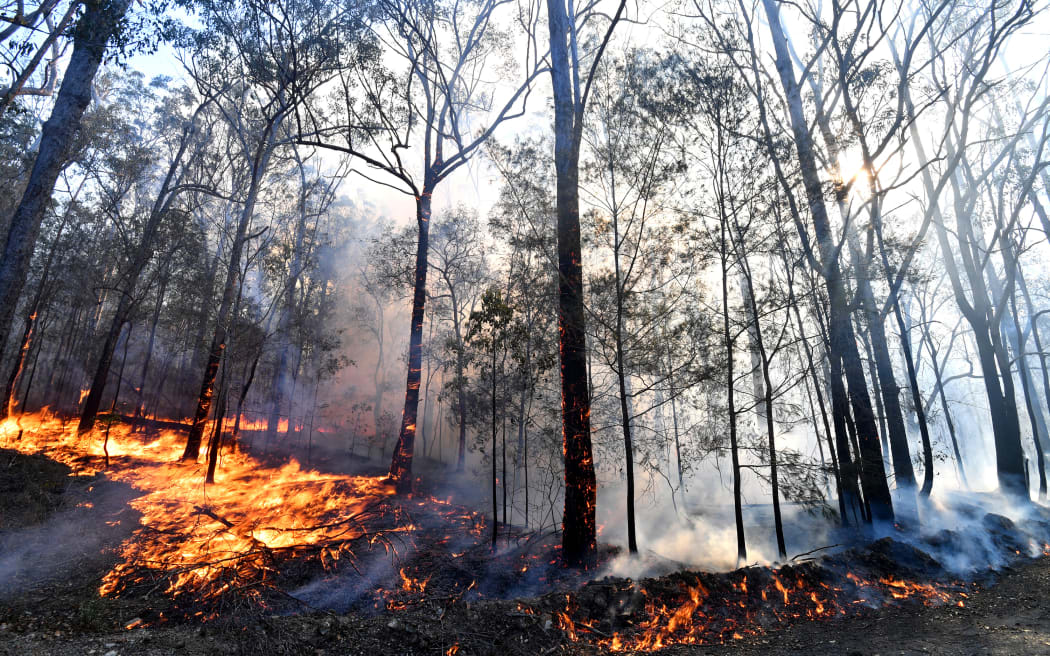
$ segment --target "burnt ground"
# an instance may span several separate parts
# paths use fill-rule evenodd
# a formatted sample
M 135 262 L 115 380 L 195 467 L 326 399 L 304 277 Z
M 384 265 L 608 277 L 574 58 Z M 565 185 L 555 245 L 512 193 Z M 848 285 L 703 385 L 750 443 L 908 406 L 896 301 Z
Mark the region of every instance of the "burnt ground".
M 583 586 L 562 580 L 552 585 L 563 590 L 538 596 L 537 588 L 520 588 L 521 599 L 500 599 L 464 593 L 454 582 L 440 586 L 435 572 L 449 568 L 447 561 L 410 563 L 422 575 L 429 566 L 436 583 L 423 595 L 400 595 L 384 607 L 355 606 L 341 613 L 298 610 L 280 615 L 237 607 L 206 624 L 190 620 L 154 621 L 126 630 L 170 605 L 157 590 L 141 590 L 116 598 L 101 598 L 97 592 L 99 579 L 117 560 L 107 547 L 127 537 L 137 521 L 125 505 L 133 493 L 99 477 L 69 477 L 69 470 L 43 458 L 0 451 L 0 556 L 0 654 L 87 654 L 95 656 L 182 654 L 471 654 L 604 654 L 600 641 L 644 618 L 637 602 L 639 585 L 648 591 L 642 597 L 662 599 L 671 609 L 682 603 L 686 587 L 702 581 L 712 602 L 722 599 L 744 600 L 752 610 L 734 625 L 744 636 L 733 639 L 731 630 L 702 637 L 709 645 L 671 645 L 660 654 L 790 654 L 888 656 L 892 654 L 1050 654 L 1050 558 L 1014 558 L 1011 565 L 974 583 L 946 583 L 953 595 L 965 589 L 964 608 L 950 602 L 928 607 L 913 599 L 862 606 L 843 617 L 770 622 L 766 607 L 778 611 L 778 603 L 757 600 L 754 590 L 743 596 L 732 587 L 746 575 L 752 588 L 770 580 L 770 571 L 759 567 L 724 575 L 683 573 L 637 583 L 610 578 Z M 933 581 L 947 581 L 935 563 L 908 546 L 886 540 L 824 560 L 781 570 L 779 576 L 787 585 L 838 580 L 845 565 L 876 577 L 889 571 Z M 608 616 L 589 628 L 575 624 L 576 642 L 564 628 L 561 610 L 577 621 Z M 75 530 L 56 536 L 47 526 L 67 523 L 78 518 Z M 480 567 L 476 561 L 458 567 L 468 569 Z M 566 593 L 574 599 L 567 609 Z

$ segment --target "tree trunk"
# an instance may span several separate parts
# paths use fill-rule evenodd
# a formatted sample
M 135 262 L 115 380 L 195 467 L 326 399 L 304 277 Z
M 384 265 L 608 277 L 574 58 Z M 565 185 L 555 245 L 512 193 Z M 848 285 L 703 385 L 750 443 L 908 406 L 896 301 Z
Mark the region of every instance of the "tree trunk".
M 551 73 L 554 103 L 554 156 L 557 184 L 558 311 L 565 489 L 562 540 L 562 556 L 568 565 L 590 565 L 596 559 L 596 527 L 595 518 L 596 482 L 591 442 L 590 403 L 587 374 L 587 359 L 579 205 L 578 170 L 583 113 L 574 93 L 572 64 L 568 52 L 569 35 L 574 31 L 575 16 L 568 16 L 563 0 L 547 0 L 551 58 Z
M 422 336 L 425 307 L 429 227 L 431 215 L 432 186 L 425 184 L 421 195 L 417 202 L 417 213 L 418 237 L 415 270 L 415 279 L 411 320 L 409 355 L 404 411 L 399 436 L 390 467 L 389 476 L 399 494 L 410 493 L 412 486 L 412 464 L 421 378 Z
M 494 342 L 492 346 L 491 371 L 491 430 L 492 434 L 491 453 L 491 481 L 492 503 L 492 523 L 491 546 L 495 551 L 497 541 L 499 521 L 497 495 L 497 461 L 496 457 L 497 445 L 497 401 L 496 392 L 497 388 L 496 371 L 496 350 Z
M 727 400 L 731 460 L 732 464 L 734 509 L 737 544 L 737 566 L 741 565 L 747 561 L 746 541 L 742 513 L 741 467 L 740 469 L 737 427 L 737 415 L 735 403 L 735 376 L 734 371 L 735 339 L 731 331 L 729 311 L 729 290 L 728 285 L 729 273 L 727 227 L 723 215 L 720 230 L 720 244 L 723 338 L 726 356 Z
M 757 351 L 761 371 L 762 403 L 765 410 L 759 415 L 764 418 L 766 426 L 770 472 L 771 495 L 774 515 L 774 526 L 779 556 L 782 562 L 787 556 L 779 494 L 779 479 L 773 410 L 773 389 L 769 369 L 770 359 L 766 350 L 762 335 L 757 305 L 754 295 L 752 274 L 743 245 L 738 243 L 737 254 L 738 264 L 744 285 L 743 296 L 748 305 L 752 325 L 749 329 L 752 355 Z
M 51 114 L 42 127 L 38 150 L 22 197 L 12 217 L 0 263 L 0 335 L 7 336 L 22 291 L 33 254 L 41 222 L 49 206 L 57 177 L 66 163 L 69 149 L 79 128 L 83 114 L 90 102 L 93 79 L 103 58 L 107 44 L 119 27 L 131 0 L 87 0 L 73 33 L 73 50 Z

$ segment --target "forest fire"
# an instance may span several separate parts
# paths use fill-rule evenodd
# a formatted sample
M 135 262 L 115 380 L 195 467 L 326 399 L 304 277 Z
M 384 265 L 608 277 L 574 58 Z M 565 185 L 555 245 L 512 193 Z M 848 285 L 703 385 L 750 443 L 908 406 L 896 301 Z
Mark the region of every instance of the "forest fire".
M 612 651 L 655 651 L 671 645 L 721 644 L 759 634 L 797 622 L 843 617 L 888 605 L 915 603 L 931 606 L 950 604 L 962 607 L 969 594 L 962 583 L 922 583 L 906 581 L 890 576 L 868 579 L 849 573 L 832 583 L 820 580 L 816 575 L 827 576 L 828 572 L 800 567 L 787 567 L 782 570 L 752 568 L 725 575 L 681 575 L 676 589 L 663 588 L 658 579 L 640 587 L 622 586 L 613 593 L 621 599 L 618 620 L 605 626 L 587 617 L 582 617 L 581 603 L 584 593 L 567 599 L 565 610 L 554 612 L 558 624 L 571 642 L 586 641 Z M 640 601 L 636 608 L 632 598 Z
M 513 594 L 528 579 L 538 592 L 560 583 L 571 586 L 535 599 L 518 601 L 514 615 L 548 622 L 566 641 L 609 651 L 656 651 L 672 645 L 722 644 L 762 634 L 797 622 L 846 617 L 893 605 L 965 606 L 972 588 L 932 573 L 926 580 L 906 568 L 898 571 L 885 560 L 866 561 L 862 552 L 773 569 L 754 567 L 721 574 L 683 572 L 645 581 L 610 579 L 583 584 L 585 577 L 563 568 L 556 550 L 492 554 L 482 517 L 446 499 L 423 495 L 398 502 L 383 477 L 328 474 L 304 469 L 295 461 L 272 467 L 241 451 L 224 454 L 217 484 L 205 485 L 202 466 L 179 463 L 184 436 L 177 430 L 163 430 L 146 439 L 130 423 L 103 421 L 93 433 L 77 437 L 75 425 L 45 411 L 6 420 L 0 425 L 0 446 L 26 453 L 44 453 L 72 468 L 74 475 L 96 474 L 102 466 L 104 432 L 110 459 L 105 477 L 133 488 L 140 494 L 129 503 L 140 515 L 138 528 L 117 548 L 118 562 L 102 576 L 98 591 L 102 596 L 119 596 L 128 591 L 160 590 L 185 618 L 209 621 L 240 598 L 265 609 L 284 569 L 312 562 L 323 572 L 343 562 L 357 570 L 362 550 L 378 544 L 395 558 L 390 579 L 371 582 L 371 596 L 356 607 L 396 613 L 417 612 L 433 604 Z M 400 545 L 427 541 L 421 557 L 406 559 Z M 133 618 L 124 628 L 148 627 L 155 619 Z M 427 511 L 443 518 L 441 526 L 420 517 Z M 471 578 L 449 578 L 451 569 Z M 478 573 L 478 563 L 486 563 L 487 573 Z
M 257 596 L 282 556 L 310 556 L 326 564 L 351 554 L 348 545 L 361 538 L 390 547 L 389 535 L 412 530 L 412 525 L 396 518 L 380 529 L 363 523 L 390 510 L 377 503 L 394 492 L 378 477 L 330 475 L 304 469 L 294 460 L 280 467 L 267 467 L 243 452 L 223 454 L 222 474 L 215 485 L 204 485 L 202 466 L 179 463 L 184 437 L 171 429 L 145 442 L 132 433 L 130 425 L 122 424 L 111 427 L 107 446 L 112 465 L 106 474 L 113 480 L 125 483 L 143 493 L 129 504 L 142 515 L 138 531 L 120 547 L 121 562 L 104 576 L 99 592 L 104 595 L 116 595 L 129 586 L 148 583 L 176 599 L 184 596 L 196 606 L 207 606 L 233 587 L 250 596 Z M 27 453 L 42 452 L 73 467 L 75 473 L 91 473 L 103 449 L 99 436 L 77 437 L 74 425 L 45 412 L 6 420 L 0 427 L 3 445 Z

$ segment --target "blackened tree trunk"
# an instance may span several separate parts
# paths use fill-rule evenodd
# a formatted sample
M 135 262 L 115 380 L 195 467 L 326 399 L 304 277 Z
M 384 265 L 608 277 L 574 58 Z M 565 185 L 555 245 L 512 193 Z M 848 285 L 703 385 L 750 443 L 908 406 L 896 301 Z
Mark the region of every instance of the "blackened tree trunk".
M 0 263 L 0 336 L 6 337 L 9 333 L 19 298 L 23 290 L 42 221 L 51 199 L 57 177 L 66 163 L 69 149 L 79 128 L 83 114 L 90 102 L 93 79 L 103 59 L 107 44 L 117 31 L 131 0 L 86 0 L 73 34 L 73 50 L 51 114 L 43 125 L 36 157 L 20 201 L 12 217 Z
M 389 476 L 399 494 L 410 493 L 412 486 L 412 465 L 421 378 L 423 325 L 425 308 L 429 229 L 430 225 L 432 192 L 434 187 L 432 176 L 428 172 L 428 178 L 416 203 L 418 233 L 413 300 L 411 320 L 408 369 L 407 374 L 405 403 L 398 442 L 394 450 Z
M 215 328 L 205 366 L 196 409 L 182 460 L 195 461 L 198 457 L 203 435 L 213 398 L 214 386 L 220 362 L 225 349 L 230 311 L 240 288 L 239 279 L 242 255 L 247 237 L 247 231 L 267 168 L 276 143 L 277 133 L 282 120 L 278 116 L 268 123 L 253 154 L 250 183 L 240 215 L 236 232 L 233 240 L 222 297 L 217 314 Z
M 559 352 L 560 358 L 565 489 L 562 541 L 564 561 L 571 565 L 590 565 L 596 558 L 596 525 L 595 520 L 596 482 L 590 433 L 590 399 L 588 380 L 578 186 L 580 144 L 582 137 L 583 105 L 579 98 L 578 69 L 574 71 L 567 44 L 575 31 L 575 16 L 568 16 L 564 0 L 547 0 L 552 83 L 554 102 L 554 121 L 557 219 Z

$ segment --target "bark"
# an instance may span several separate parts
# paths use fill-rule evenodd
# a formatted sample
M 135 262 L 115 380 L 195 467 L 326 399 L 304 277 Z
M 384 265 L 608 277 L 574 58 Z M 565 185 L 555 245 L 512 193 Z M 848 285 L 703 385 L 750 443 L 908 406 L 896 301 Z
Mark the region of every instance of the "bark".
M 37 239 L 41 222 L 49 206 L 57 177 L 66 163 L 69 149 L 80 126 L 83 114 L 91 100 L 91 86 L 110 39 L 115 34 L 131 0 L 88 0 L 73 32 L 73 50 L 51 114 L 42 127 L 38 150 L 22 197 L 12 217 L 0 263 L 0 335 L 8 336 L 19 298 L 23 289 Z
M 578 83 L 574 92 L 573 78 L 579 71 L 573 71 L 567 44 L 575 28 L 562 0 L 547 0 L 554 112 L 558 271 L 558 311 L 565 489 L 562 540 L 562 556 L 567 564 L 587 566 L 596 559 L 596 527 L 595 518 L 596 484 L 591 441 L 590 415 L 580 227 L 578 174 L 583 112 L 582 102 L 577 100 Z
M 423 324 L 425 307 L 428 245 L 433 184 L 429 179 L 416 203 L 417 213 L 418 237 L 415 268 L 415 278 L 412 311 L 405 403 L 399 437 L 390 466 L 389 477 L 399 494 L 410 493 L 412 486 L 412 465 L 421 378 Z
M 855 234 L 851 232 L 849 239 L 851 252 L 853 256 L 859 294 L 867 325 L 877 377 L 872 380 L 879 388 L 886 419 L 887 429 L 894 474 L 902 501 L 910 514 L 914 514 L 914 498 L 916 481 L 908 444 L 908 438 L 900 403 L 899 392 L 885 333 L 883 318 L 870 284 L 870 272 L 867 260 L 856 241 Z
M 822 272 L 829 298 L 830 356 L 832 360 L 841 359 L 860 448 L 860 475 L 866 503 L 874 520 L 893 522 L 893 506 L 887 482 L 875 419 L 851 321 L 839 264 L 836 241 L 832 234 L 815 157 L 812 138 L 803 110 L 801 95 L 795 78 L 779 18 L 779 11 L 775 0 L 762 0 L 769 19 L 774 47 L 776 68 L 787 99 L 790 121 L 807 199 L 820 253 Z

